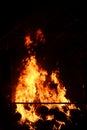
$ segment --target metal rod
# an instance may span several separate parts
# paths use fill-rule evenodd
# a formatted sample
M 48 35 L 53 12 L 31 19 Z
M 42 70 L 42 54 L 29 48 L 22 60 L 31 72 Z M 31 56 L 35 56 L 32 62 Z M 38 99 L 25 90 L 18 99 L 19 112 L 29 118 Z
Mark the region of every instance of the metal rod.
M 11 102 L 11 104 L 85 104 L 87 103 L 79 102 Z

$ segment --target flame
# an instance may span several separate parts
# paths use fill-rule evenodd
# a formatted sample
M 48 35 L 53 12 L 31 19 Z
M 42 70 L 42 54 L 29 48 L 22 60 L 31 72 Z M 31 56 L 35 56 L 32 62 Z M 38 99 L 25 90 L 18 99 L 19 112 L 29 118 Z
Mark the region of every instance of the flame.
M 31 40 L 30 35 L 29 35 L 25 37 L 25 45 L 28 49 L 30 47 L 30 43 L 31 45 L 33 41 Z
M 67 119 L 70 115 L 70 110 L 72 109 L 76 109 L 76 106 L 71 104 L 64 104 L 67 103 L 65 102 L 70 103 L 70 100 L 66 98 L 66 89 L 64 85 L 61 82 L 57 73 L 59 71 L 52 72 L 50 76 L 49 73 L 38 65 L 35 55 L 34 56 L 30 56 L 30 58 L 27 58 L 23 60 L 24 66 L 24 68 L 20 74 L 16 88 L 15 95 L 15 99 L 14 101 L 20 104 L 17 104 L 17 107 L 16 112 L 19 112 L 22 116 L 20 120 L 20 123 L 22 123 L 26 121 L 27 120 L 33 123 L 43 118 L 42 117 L 41 115 L 37 113 L 38 108 L 42 106 L 43 105 L 50 110 L 50 109 L 57 108 L 67 116 Z M 44 41 L 44 37 L 42 31 L 39 29 L 36 33 L 36 40 L 37 38 L 37 41 L 40 36 L 40 41 Z M 26 36 L 25 38 L 26 40 L 25 45 L 28 46 L 34 42 L 30 39 L 30 36 Z M 50 120 L 54 119 L 54 115 L 46 115 L 46 119 L 49 120 Z M 65 123 L 60 121 L 57 122 L 60 124 L 60 129 L 61 127 L 61 125 L 64 124 L 65 126 Z M 64 112 L 64 108 L 65 106 L 67 110 L 65 111 Z
M 54 119 L 54 115 L 48 115 L 46 116 L 47 120 L 51 120 Z
M 52 73 L 49 77 L 49 81 L 47 81 L 47 78 L 48 74 L 46 70 L 44 70 L 37 65 L 37 60 L 36 62 L 35 56 L 31 56 L 30 59 L 28 58 L 24 61 L 28 62 L 25 65 L 24 69 L 21 73 L 19 79 L 18 84 L 16 88 L 15 98 L 15 102 L 24 103 L 43 103 L 44 105 L 50 109 L 56 107 L 60 108 L 58 109 L 64 112 L 63 107 L 64 106 L 66 106 L 66 104 L 51 104 L 49 103 L 54 103 L 58 102 L 62 103 L 63 102 L 70 102 L 70 100 L 65 97 L 66 91 L 65 87 L 63 86 L 62 85 L 57 77 L 56 72 L 52 72 Z M 29 104 L 26 106 L 29 107 L 29 110 L 25 108 L 23 104 L 17 104 L 17 110 L 22 116 L 21 121 L 23 121 L 27 119 L 32 122 L 33 122 L 37 121 L 40 117 L 37 116 L 35 112 L 36 106 L 37 105 Z M 68 104 L 68 108 L 71 109 L 76 107 Z M 54 86 L 56 83 L 56 89 L 53 85 L 53 88 L 50 87 L 51 83 L 51 81 Z M 68 110 L 66 114 L 69 115 L 69 111 L 70 110 Z M 49 104 L 46 104 L 47 103 Z
M 38 29 L 36 32 L 36 40 L 40 40 L 39 41 L 44 43 L 45 41 L 44 35 L 41 29 Z

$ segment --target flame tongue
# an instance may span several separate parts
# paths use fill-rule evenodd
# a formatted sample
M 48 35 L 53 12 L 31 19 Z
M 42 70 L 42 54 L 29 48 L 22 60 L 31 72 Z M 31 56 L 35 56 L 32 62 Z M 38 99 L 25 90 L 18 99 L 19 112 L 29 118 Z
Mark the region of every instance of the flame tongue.
M 26 58 L 23 62 L 25 65 L 23 70 L 20 75 L 16 89 L 15 96 L 15 102 L 18 102 L 16 111 L 20 113 L 22 116 L 20 122 L 21 123 L 26 121 L 27 119 L 29 123 L 29 125 L 32 121 L 33 123 L 41 119 L 51 120 L 55 119 L 54 114 L 49 114 L 49 112 L 48 111 L 56 108 L 60 111 L 63 112 L 68 118 L 70 115 L 70 109 L 76 109 L 75 105 L 65 104 L 61 102 L 65 102 L 69 103 L 71 101 L 65 97 L 66 93 L 66 90 L 62 83 L 61 83 L 57 74 L 57 71 L 51 73 L 51 75 L 49 75 L 47 71 L 41 68 L 37 63 L 35 56 L 30 56 L 30 58 Z M 40 35 L 40 40 L 43 41 L 43 35 L 40 29 L 36 34 L 36 38 L 37 40 Z M 28 37 L 26 37 L 26 43 L 25 41 L 26 46 L 27 46 L 33 43 L 33 41 L 31 41 L 30 36 Z M 65 124 L 62 120 L 62 122 L 57 120 L 57 121 L 60 125 Z M 43 108 L 42 110 L 39 108 Z M 44 110 L 43 111 L 43 112 L 40 111 Z

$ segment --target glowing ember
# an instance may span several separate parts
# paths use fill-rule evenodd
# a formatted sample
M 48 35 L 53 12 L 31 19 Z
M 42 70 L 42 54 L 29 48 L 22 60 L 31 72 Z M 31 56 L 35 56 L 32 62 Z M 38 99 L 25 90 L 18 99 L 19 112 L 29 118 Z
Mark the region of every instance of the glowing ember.
M 54 119 L 54 115 L 49 115 L 48 112 L 45 116 L 46 112 L 42 113 L 38 112 L 40 108 L 42 105 L 46 108 L 43 109 L 47 109 L 49 110 L 53 109 L 58 108 L 59 111 L 63 112 L 66 116 L 68 119 L 70 115 L 70 109 L 76 109 L 75 105 L 70 104 L 69 105 L 70 100 L 65 97 L 66 93 L 66 90 L 62 83 L 61 83 L 59 79 L 59 74 L 58 76 L 57 71 L 51 73 L 51 75 L 48 74 L 47 70 L 45 70 L 38 65 L 35 55 L 34 55 L 29 58 L 24 59 L 23 62 L 25 64 L 24 68 L 20 74 L 16 88 L 15 97 L 15 102 L 20 103 L 16 105 L 18 106 L 17 107 L 16 111 L 20 113 L 22 116 L 20 120 L 20 123 L 22 123 L 26 121 L 26 119 L 29 123 L 29 125 L 33 123 L 34 123 L 40 119 L 46 118 L 46 120 L 52 120 Z M 44 36 L 41 30 L 39 29 L 36 33 L 36 39 L 37 41 L 40 36 L 40 40 L 41 42 L 45 41 L 44 38 Z M 27 47 L 31 46 L 29 45 L 34 43 L 33 42 L 30 38 L 30 36 L 28 36 L 24 39 L 26 39 L 25 46 Z M 59 127 L 60 129 L 62 124 L 65 125 L 65 122 L 61 121 L 57 121 L 60 125 Z M 65 112 L 64 108 L 65 106 L 66 110 Z M 68 104 L 64 104 L 67 102 Z

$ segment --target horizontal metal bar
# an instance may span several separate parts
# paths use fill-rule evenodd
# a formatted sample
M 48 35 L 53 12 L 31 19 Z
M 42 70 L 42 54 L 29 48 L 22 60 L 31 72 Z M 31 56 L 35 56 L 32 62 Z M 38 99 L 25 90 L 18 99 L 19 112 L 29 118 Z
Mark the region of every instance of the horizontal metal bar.
M 83 102 L 10 102 L 13 104 L 87 104 L 87 103 Z

